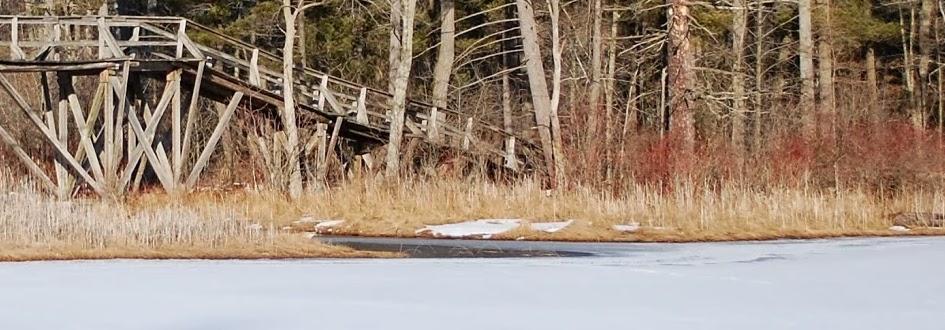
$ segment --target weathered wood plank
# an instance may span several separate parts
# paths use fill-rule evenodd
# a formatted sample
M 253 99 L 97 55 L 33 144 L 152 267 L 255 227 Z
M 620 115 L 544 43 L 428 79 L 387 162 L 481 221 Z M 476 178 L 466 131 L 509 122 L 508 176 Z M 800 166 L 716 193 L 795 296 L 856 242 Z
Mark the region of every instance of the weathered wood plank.
M 188 190 L 192 190 L 195 186 L 198 179 L 204 169 L 207 165 L 211 156 L 228 125 L 232 117 L 239 105 L 244 95 L 242 92 L 236 92 L 225 110 L 202 152 L 190 173 L 185 185 Z
M 91 188 L 101 195 L 105 196 L 105 192 L 97 181 L 92 178 L 89 174 L 71 154 L 67 148 L 60 142 L 53 132 L 47 129 L 42 129 L 45 125 L 22 96 L 18 93 L 14 87 L 5 76 L 0 75 L 0 84 L 6 91 L 20 108 L 28 117 L 36 127 L 40 128 L 48 142 L 52 144 L 58 154 L 67 161 L 74 171 L 78 173 L 86 182 Z

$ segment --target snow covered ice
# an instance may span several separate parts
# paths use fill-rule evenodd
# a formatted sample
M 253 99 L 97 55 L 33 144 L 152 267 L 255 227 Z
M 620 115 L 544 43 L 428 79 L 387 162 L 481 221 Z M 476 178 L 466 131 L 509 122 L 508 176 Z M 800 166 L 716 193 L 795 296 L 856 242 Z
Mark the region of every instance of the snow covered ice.
M 943 329 L 945 297 L 945 238 L 897 238 L 710 244 L 594 244 L 570 246 L 599 256 L 582 258 L 494 259 L 314 260 L 300 261 L 111 261 L 0 263 L 0 329 L 569 329 Z

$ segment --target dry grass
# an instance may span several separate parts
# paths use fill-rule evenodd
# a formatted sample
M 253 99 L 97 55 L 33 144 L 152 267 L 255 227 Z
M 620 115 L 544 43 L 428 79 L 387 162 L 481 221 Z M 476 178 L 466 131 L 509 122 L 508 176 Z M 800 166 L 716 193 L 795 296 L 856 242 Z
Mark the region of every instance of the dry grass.
M 682 242 L 701 241 L 758 240 L 784 238 L 808 238 L 904 235 L 890 230 L 891 222 L 889 215 L 899 212 L 930 212 L 945 213 L 945 195 L 940 191 L 911 190 L 881 197 L 864 189 L 828 190 L 808 190 L 788 187 L 759 189 L 731 184 L 713 187 L 685 182 L 675 184 L 670 189 L 635 185 L 626 188 L 623 196 L 615 197 L 588 189 L 579 188 L 548 195 L 537 182 L 527 181 L 509 185 L 473 180 L 467 181 L 439 179 L 393 184 L 370 180 L 353 182 L 322 192 L 311 192 L 294 204 L 277 193 L 250 190 L 225 193 L 206 193 L 190 198 L 186 206 L 199 209 L 206 205 L 227 205 L 242 216 L 272 227 L 294 226 L 293 222 L 305 217 L 328 220 L 337 219 L 348 220 L 336 233 L 351 235 L 413 237 L 416 230 L 428 225 L 451 223 L 477 219 L 511 218 L 535 221 L 575 220 L 575 224 L 562 231 L 551 234 L 530 232 L 524 229 L 505 234 L 501 238 L 511 239 L 524 238 L 533 240 Z M 137 197 L 131 204 L 141 211 L 163 207 L 168 201 L 164 194 Z M 640 223 L 645 229 L 633 234 L 618 233 L 612 229 L 614 224 Z M 933 229 L 917 229 L 905 235 L 943 235 L 945 231 Z
M 174 203 L 168 203 L 143 210 L 136 210 L 122 203 L 95 200 L 57 201 L 37 192 L 27 184 L 17 183 L 0 174 L 0 261 L 57 260 L 134 258 L 141 259 L 263 259 L 330 257 L 369 257 L 378 255 L 318 244 L 298 234 L 294 234 L 259 226 L 225 205 L 204 204 L 199 207 L 189 207 Z

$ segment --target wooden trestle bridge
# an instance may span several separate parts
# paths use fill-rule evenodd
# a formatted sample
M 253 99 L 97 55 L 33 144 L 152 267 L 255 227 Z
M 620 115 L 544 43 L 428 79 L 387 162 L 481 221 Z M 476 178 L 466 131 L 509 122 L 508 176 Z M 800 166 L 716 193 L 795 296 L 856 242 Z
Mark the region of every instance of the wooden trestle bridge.
M 283 104 L 281 69 L 281 57 L 186 19 L 174 17 L 90 16 L 0 16 L 0 58 L 0 85 L 56 154 L 55 158 L 38 163 L 8 130 L 9 120 L 0 117 L 0 137 L 43 187 L 66 197 L 74 193 L 80 181 L 100 195 L 121 195 L 150 168 L 164 189 L 171 191 L 193 190 L 236 111 L 262 111 L 277 119 Z M 367 147 L 386 144 L 389 133 L 389 103 L 391 94 L 309 69 L 297 68 L 296 86 L 300 129 L 314 133 L 302 141 L 307 152 L 318 146 L 323 161 L 327 142 L 330 147 L 340 138 Z M 438 109 L 427 103 L 412 101 L 407 106 L 406 130 L 408 137 L 514 169 L 522 168 L 524 157 L 531 145 L 502 129 L 453 109 Z M 217 124 L 204 145 L 196 146 L 194 135 L 198 112 L 203 111 L 199 98 L 221 103 Z M 78 76 L 97 81 L 97 86 L 83 93 L 76 92 Z M 14 78 L 39 73 L 39 83 L 20 83 Z M 158 86 L 159 92 L 144 93 L 143 85 Z M 199 152 L 199 157 L 188 159 L 192 149 Z M 55 165 L 47 171 L 42 163 Z

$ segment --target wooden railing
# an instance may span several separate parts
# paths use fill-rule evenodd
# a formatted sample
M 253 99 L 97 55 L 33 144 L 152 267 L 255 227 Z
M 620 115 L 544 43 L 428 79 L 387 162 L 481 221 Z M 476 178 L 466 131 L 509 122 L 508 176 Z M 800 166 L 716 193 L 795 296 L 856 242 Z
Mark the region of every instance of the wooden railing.
M 52 65 L 56 60 L 43 57 L 51 47 L 79 52 L 97 48 L 99 53 L 87 55 L 92 59 L 107 58 L 108 49 L 121 49 L 112 53 L 130 54 L 136 62 L 177 62 L 200 63 L 239 82 L 273 94 L 280 94 L 282 90 L 281 56 L 210 28 L 185 19 L 176 17 L 96 16 L 0 16 L 0 47 L 8 49 L 10 61 L 34 61 Z M 406 111 L 406 133 L 429 143 L 505 159 L 506 167 L 520 168 L 522 163 L 516 155 L 533 152 L 534 145 L 509 132 L 464 112 L 451 109 L 436 108 L 428 103 L 409 100 Z M 296 88 L 300 102 L 328 117 L 339 118 L 384 132 L 389 130 L 390 103 L 392 95 L 384 91 L 336 77 L 308 68 L 297 67 Z M 77 56 L 72 61 L 80 61 L 82 56 Z

